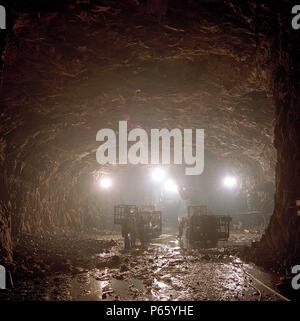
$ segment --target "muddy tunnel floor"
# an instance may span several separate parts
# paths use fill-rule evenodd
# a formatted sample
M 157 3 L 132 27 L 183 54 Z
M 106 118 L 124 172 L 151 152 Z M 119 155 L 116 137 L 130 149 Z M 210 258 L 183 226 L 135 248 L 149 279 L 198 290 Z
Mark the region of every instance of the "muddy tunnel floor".
M 0 293 L 0 300 L 20 300 L 41 301 L 45 300 L 66 301 L 138 300 L 169 301 L 201 300 L 248 301 L 276 301 L 281 299 L 246 275 L 248 271 L 273 289 L 279 280 L 278 275 L 263 271 L 254 265 L 243 262 L 239 257 L 239 251 L 244 245 L 259 239 L 260 235 L 246 231 L 232 233 L 227 243 L 218 244 L 218 248 L 211 248 L 205 249 L 188 247 L 185 240 L 178 240 L 175 233 L 167 233 L 156 239 L 142 249 L 138 246 L 128 252 L 123 249 L 123 240 L 118 233 L 108 231 L 100 233 L 84 234 L 77 236 L 55 236 L 35 239 L 28 236 L 19 240 L 15 250 L 16 261 L 11 273 L 12 285 L 4 292 Z

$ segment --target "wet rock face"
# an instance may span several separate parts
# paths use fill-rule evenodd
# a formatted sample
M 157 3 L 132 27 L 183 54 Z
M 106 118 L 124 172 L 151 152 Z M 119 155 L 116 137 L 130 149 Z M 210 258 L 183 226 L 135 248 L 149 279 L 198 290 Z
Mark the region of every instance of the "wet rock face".
M 275 136 L 274 143 L 277 153 L 275 209 L 268 228 L 260 243 L 253 251 L 252 256 L 257 262 L 267 266 L 289 271 L 290 267 L 299 262 L 299 254 L 300 245 L 298 241 L 300 234 L 299 224 L 300 220 L 296 215 L 295 201 L 299 194 L 300 189 L 299 172 L 300 149 L 299 147 L 300 129 L 299 114 L 300 116 L 299 100 L 297 96 L 299 92 L 299 74 L 299 65 L 296 58 L 300 51 L 296 44 L 299 40 L 299 33 L 288 27 L 288 15 L 284 4 L 280 4 L 277 10 L 282 13 L 276 19 L 270 20 L 268 28 L 273 27 L 275 31 L 273 37 L 268 38 L 269 52 L 265 51 L 265 55 L 259 56 L 259 60 L 265 58 L 266 65 L 266 74 L 273 97 L 275 108 Z M 260 26 L 261 32 L 268 27 Z
M 298 251 L 297 238 L 299 234 L 297 217 L 290 207 L 300 186 L 299 173 L 299 99 L 297 101 L 299 72 L 297 61 L 299 34 L 291 29 L 291 9 L 288 1 L 281 1 L 272 5 L 250 1 L 208 4 L 195 1 L 184 2 L 172 1 L 125 2 L 115 0 L 105 7 L 93 4 L 77 5 L 70 0 L 57 13 L 54 8 L 36 14 L 24 9 L 15 11 L 15 22 L 11 37 L 6 47 L 3 89 L 3 111 L 0 116 L 0 161 L 2 189 L 7 192 L 0 205 L 0 249 L 5 257 L 11 257 L 11 238 L 24 233 L 38 234 L 81 230 L 87 225 L 88 213 L 93 220 L 97 212 L 97 201 L 88 196 L 90 191 L 82 186 L 80 177 L 100 168 L 95 159 L 96 133 L 100 128 L 115 128 L 119 120 L 129 119 L 131 128 L 139 126 L 147 130 L 154 128 L 204 128 L 206 132 L 206 150 L 216 157 L 227 158 L 247 173 L 254 163 L 264 181 L 272 183 L 277 151 L 275 212 L 259 250 L 269 252 L 271 265 L 285 258 L 291 263 Z M 275 153 L 273 141 L 274 105 L 275 109 Z

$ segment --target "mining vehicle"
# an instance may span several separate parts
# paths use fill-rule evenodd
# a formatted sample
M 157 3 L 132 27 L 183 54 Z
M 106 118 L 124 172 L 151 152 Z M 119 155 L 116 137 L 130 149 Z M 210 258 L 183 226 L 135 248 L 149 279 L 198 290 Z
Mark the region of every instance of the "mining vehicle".
M 228 240 L 229 236 L 229 228 L 231 220 L 231 216 L 221 215 L 217 215 L 209 214 L 206 206 L 202 205 L 196 206 L 188 206 L 188 214 L 185 219 L 186 235 L 189 244 L 193 244 L 197 243 L 201 246 L 206 247 L 213 247 L 217 246 L 218 241 L 224 241 Z
M 138 215 L 144 217 L 146 238 L 149 240 L 160 236 L 162 232 L 162 212 L 160 211 L 156 211 L 154 206 L 152 205 L 141 205 L 139 209 Z
M 134 216 L 136 217 L 138 213 L 138 207 L 135 205 L 130 205 L 120 204 L 122 205 L 118 205 L 114 206 L 114 224 L 122 224 L 126 216 L 128 217 L 130 216 Z
M 114 224 L 123 224 L 125 218 L 134 219 L 138 224 L 140 217 L 143 217 L 145 238 L 148 242 L 150 239 L 161 236 L 162 228 L 162 215 L 161 211 L 155 211 L 155 207 L 152 205 L 144 205 L 139 208 L 135 205 L 127 205 L 122 204 L 114 206 Z

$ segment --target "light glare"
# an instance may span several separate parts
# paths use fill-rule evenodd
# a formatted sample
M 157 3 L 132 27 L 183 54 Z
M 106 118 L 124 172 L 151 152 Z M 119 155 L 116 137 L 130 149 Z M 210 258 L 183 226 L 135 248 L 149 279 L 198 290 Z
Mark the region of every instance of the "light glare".
M 157 168 L 153 170 L 152 175 L 152 179 L 157 182 L 161 182 L 165 177 L 166 174 L 164 170 L 159 168 Z
M 174 193 L 178 192 L 178 188 L 176 184 L 173 180 L 169 180 L 165 182 L 164 187 L 167 192 L 170 192 Z
M 100 181 L 100 186 L 105 189 L 109 188 L 110 187 L 112 183 L 110 178 L 106 177 L 104 179 L 103 177 Z
M 226 176 L 228 177 L 225 177 L 223 182 L 224 186 L 228 188 L 232 188 L 236 186 L 237 185 L 237 181 L 235 177 L 230 176 Z

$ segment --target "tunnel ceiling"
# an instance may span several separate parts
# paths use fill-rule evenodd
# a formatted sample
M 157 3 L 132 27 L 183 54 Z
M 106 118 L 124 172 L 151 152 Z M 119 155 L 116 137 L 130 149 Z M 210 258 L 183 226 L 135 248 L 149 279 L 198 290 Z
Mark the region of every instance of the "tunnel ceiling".
M 22 174 L 25 180 L 37 176 L 41 181 L 59 173 L 89 171 L 100 168 L 96 161 L 96 132 L 102 128 L 117 128 L 119 120 L 128 120 L 129 128 L 204 128 L 206 155 L 230 159 L 242 165 L 257 164 L 269 180 L 273 180 L 275 159 L 275 150 L 273 146 L 274 108 L 261 79 L 261 71 L 257 67 L 258 46 L 260 35 L 256 28 L 255 4 L 243 6 L 240 2 L 210 1 L 191 1 L 185 5 L 172 3 L 161 23 L 157 23 L 157 17 L 146 14 L 142 3 L 131 1 L 99 1 L 93 4 L 77 4 L 73 2 L 55 11 L 27 12 L 15 11 L 13 31 L 4 54 L 5 58 L 3 88 L 4 107 L 1 114 L 1 160 L 5 168 Z M 268 15 L 268 9 L 262 5 L 260 9 L 264 15 Z

